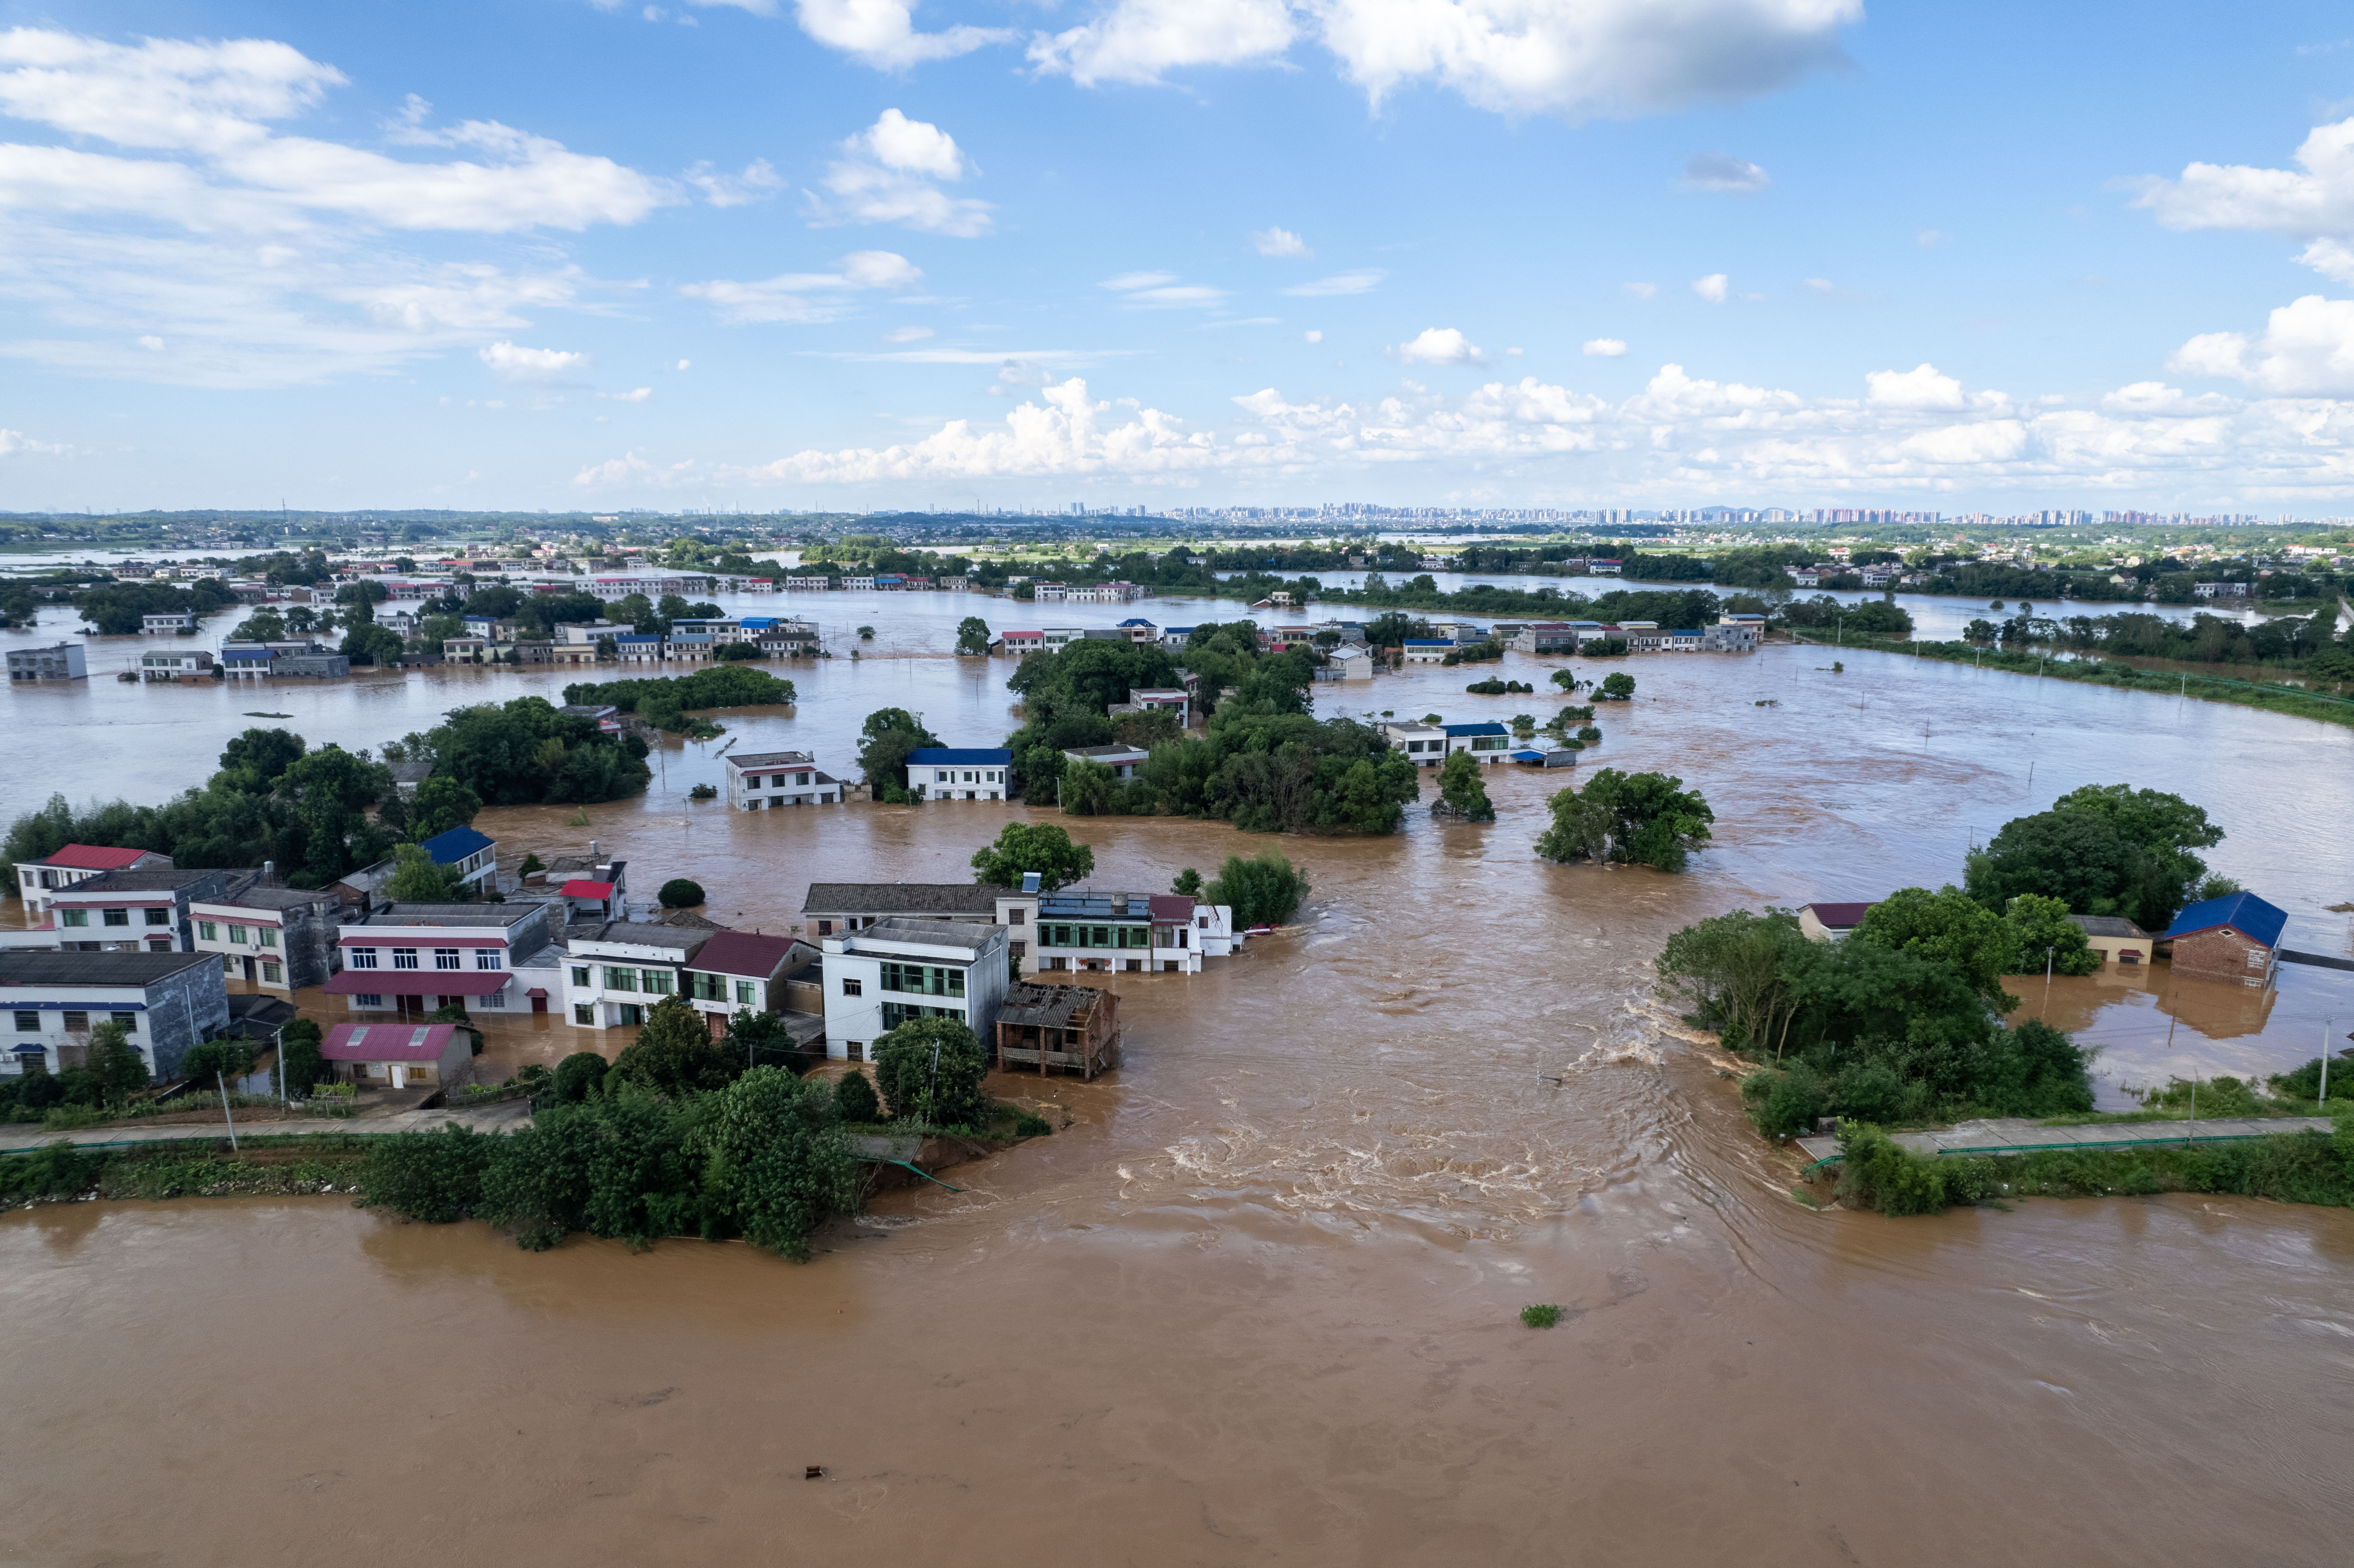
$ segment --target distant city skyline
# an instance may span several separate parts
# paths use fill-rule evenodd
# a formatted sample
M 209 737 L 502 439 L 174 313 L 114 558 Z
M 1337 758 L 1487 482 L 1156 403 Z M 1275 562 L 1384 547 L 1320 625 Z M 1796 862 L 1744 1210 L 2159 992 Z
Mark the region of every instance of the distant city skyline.
M 0 510 L 105 513 L 154 507 L 550 509 L 1215 508 L 1287 493 L 1371 494 L 1383 508 L 1644 509 L 1722 503 L 2014 517 L 2047 509 L 2210 518 L 2354 512 L 2354 56 L 2341 7 L 2081 6 L 1872 7 L 1859 0 L 1691 0 L 1662 13 L 1639 0 L 1220 0 L 1175 14 L 1163 0 L 1082 0 L 1046 11 L 1002 0 L 712 0 L 326 8 L 272 0 L 68 0 L 6 7 L 0 35 Z

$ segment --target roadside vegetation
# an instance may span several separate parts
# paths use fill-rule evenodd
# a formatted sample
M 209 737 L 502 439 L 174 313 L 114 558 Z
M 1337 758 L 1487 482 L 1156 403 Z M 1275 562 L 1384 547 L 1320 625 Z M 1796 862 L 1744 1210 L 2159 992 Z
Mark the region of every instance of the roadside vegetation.
M 686 676 L 577 683 L 565 687 L 565 701 L 573 705 L 610 705 L 663 730 L 705 739 L 722 733 L 717 726 L 689 715 L 712 710 L 791 705 L 798 700 L 793 682 L 737 664 L 716 664 Z

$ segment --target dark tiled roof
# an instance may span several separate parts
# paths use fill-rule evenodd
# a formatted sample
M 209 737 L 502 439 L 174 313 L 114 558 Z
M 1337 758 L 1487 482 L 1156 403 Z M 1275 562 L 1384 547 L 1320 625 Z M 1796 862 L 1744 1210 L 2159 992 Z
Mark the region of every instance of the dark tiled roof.
M 803 906 L 803 915 L 855 914 L 881 916 L 897 915 L 961 915 L 994 918 L 997 898 L 1011 895 L 1012 890 L 988 884 L 811 884 Z
M 1800 906 L 1813 910 L 1819 923 L 1827 927 L 1836 929 L 1852 928 L 1860 923 L 1866 911 L 1872 906 L 1871 903 L 1827 903 L 1818 902 Z
M 0 952 L 0 985 L 45 986 L 98 985 L 102 986 L 144 986 L 197 966 L 219 967 L 219 955 L 211 953 L 103 952 Z
M 109 871 L 80 882 L 69 888 L 58 890 L 58 895 L 91 895 L 112 892 L 138 892 L 175 891 L 209 877 L 223 876 L 223 872 L 207 870 L 183 870 L 154 867 Z

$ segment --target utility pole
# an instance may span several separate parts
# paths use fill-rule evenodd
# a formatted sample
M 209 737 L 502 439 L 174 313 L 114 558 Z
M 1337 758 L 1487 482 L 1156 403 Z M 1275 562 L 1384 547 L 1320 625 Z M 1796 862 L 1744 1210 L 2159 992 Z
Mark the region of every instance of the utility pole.
M 2317 1107 L 2320 1114 L 2326 1115 L 2327 1087 L 2331 1037 L 2334 1027 L 2334 1018 L 2325 1018 L 2320 1057 L 2320 1072 Z
M 217 1066 L 216 1073 L 217 1086 L 219 1090 L 224 1115 L 233 1152 L 238 1151 L 238 1143 L 233 1119 L 228 1104 L 226 1088 L 227 1074 Z

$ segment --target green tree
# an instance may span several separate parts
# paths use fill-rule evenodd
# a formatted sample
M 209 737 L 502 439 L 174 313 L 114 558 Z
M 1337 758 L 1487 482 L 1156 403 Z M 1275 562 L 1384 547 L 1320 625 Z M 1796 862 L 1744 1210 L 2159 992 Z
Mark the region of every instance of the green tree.
M 320 1023 L 307 1018 L 298 1018 L 287 1023 L 280 1033 L 277 1077 L 281 1094 L 293 1100 L 308 1099 L 315 1086 L 331 1075 L 320 1051 L 323 1033 Z
M 637 1039 L 616 1056 L 608 1081 L 609 1087 L 628 1084 L 668 1097 L 724 1087 L 742 1068 L 722 1041 L 713 1039 L 702 1014 L 675 994 L 665 998 L 648 1012 Z
M 1949 885 L 1935 893 L 1917 887 L 1900 889 L 1870 907 L 1849 939 L 1919 954 L 1947 963 L 1999 1011 L 2008 1011 L 2017 1001 L 2003 991 L 1999 979 L 2011 969 L 2013 933 L 2003 921 L 1959 889 Z
M 730 1018 L 725 1043 L 731 1058 L 743 1064 L 746 1068 L 762 1065 L 790 1065 L 784 1060 L 801 1055 L 782 1018 L 771 1012 L 754 1012 L 748 1008 L 740 1008 Z
M 450 1224 L 464 1217 L 481 1202 L 485 1172 L 502 1139 L 474 1132 L 452 1121 L 436 1132 L 403 1132 L 369 1139 L 356 1176 L 363 1207 L 383 1208 L 419 1223 Z
M 219 757 L 221 771 L 212 781 L 215 788 L 233 788 L 248 794 L 265 795 L 272 790 L 288 769 L 306 754 L 304 738 L 283 729 L 250 727 L 230 741 Z
M 1629 774 L 1607 768 L 1597 770 L 1583 790 L 1563 789 L 1548 801 L 1553 822 L 1536 842 L 1537 853 L 1552 860 L 1606 859 L 1614 862 L 1649 864 L 1661 871 L 1681 871 L 1691 850 L 1708 841 L 1714 814 L 1698 791 L 1685 791 L 1680 778 L 1648 772 Z
M 1067 815 L 1085 816 L 1108 814 L 1113 809 L 1118 782 L 1108 766 L 1085 758 L 1067 759 L 1062 772 L 1057 793 L 1061 808 Z
M 881 1120 L 881 1104 L 872 1083 L 864 1073 L 854 1069 L 838 1079 L 834 1086 L 834 1097 L 838 1119 L 846 1126 L 869 1126 Z
M 658 891 L 658 900 L 664 908 L 689 908 L 702 906 L 705 901 L 705 890 L 698 884 L 687 878 L 675 878 L 665 882 Z
M 111 1021 L 96 1026 L 91 1032 L 83 1067 L 102 1103 L 120 1105 L 132 1092 L 147 1087 L 152 1078 L 146 1062 L 122 1024 Z
M 419 844 L 403 844 L 395 847 L 396 867 L 385 891 L 395 902 L 429 904 L 459 901 L 461 880 L 447 868 L 435 863 L 429 853 Z
M 1571 669 L 1558 669 L 1551 673 L 1550 681 L 1565 694 L 1575 690 L 1578 683 L 1577 678 Z
M 355 664 L 383 665 L 397 662 L 407 647 L 400 635 L 387 628 L 364 621 L 349 625 L 339 651 Z
M 196 1088 L 212 1089 L 220 1086 L 222 1080 L 239 1080 L 251 1073 L 255 1060 L 253 1051 L 244 1041 L 237 1039 L 217 1039 L 199 1042 L 186 1052 L 180 1065 L 180 1075 Z
M 882 1037 L 875 1046 L 875 1078 L 893 1118 L 912 1118 L 929 1127 L 986 1126 L 991 1107 L 981 1086 L 989 1065 L 988 1056 L 973 1032 L 960 1021 L 938 1017 L 910 1019 Z
M 976 851 L 970 860 L 977 883 L 1020 888 L 1025 873 L 1039 873 L 1042 891 L 1052 891 L 1092 874 L 1096 863 L 1091 847 L 1073 842 L 1066 830 L 1055 824 L 1009 823 L 992 844 Z
M 1268 849 L 1253 857 L 1229 855 L 1217 875 L 1202 892 L 1205 902 L 1230 906 L 1236 929 L 1288 924 L 1310 889 L 1309 878 L 1278 852 Z
M 1198 898 L 1203 889 L 1203 878 L 1196 868 L 1186 867 L 1180 872 L 1172 883 L 1172 893 L 1178 895 Z
M 483 808 L 480 797 L 457 779 L 438 775 L 429 777 L 419 783 L 413 797 L 408 803 L 408 832 L 414 842 L 420 842 L 453 829 L 469 825 Z
M 1624 672 L 1614 672 L 1603 679 L 1597 693 L 1600 697 L 1616 701 L 1630 700 L 1636 689 L 1635 678 Z
M 1801 998 L 1789 972 L 1808 943 L 1795 916 L 1787 910 L 1769 909 L 1762 916 L 1743 909 L 1703 920 L 1671 935 L 1655 963 L 1671 997 L 1689 1008 L 1687 1020 L 1717 1032 L 1726 1049 L 1770 1053 L 1779 1062 Z
M 861 1177 L 835 1115 L 834 1097 L 822 1082 L 802 1080 L 780 1067 L 758 1067 L 747 1073 L 716 1097 L 716 1107 L 702 1134 L 706 1154 L 702 1178 L 702 1201 L 711 1219 L 739 1233 L 750 1245 L 800 1262 L 808 1259 L 810 1232 L 827 1219 L 854 1212 Z
M 2166 928 L 2187 892 L 2180 860 L 2158 854 L 2125 835 L 2108 813 L 2080 809 L 2047 811 L 2010 821 L 1967 859 L 1964 885 L 1970 895 L 1991 911 L 2006 909 L 2011 899 L 2027 893 L 2059 900 L 2073 913 L 2123 916 L 2153 932 Z
M 876 634 L 876 629 L 871 625 L 861 625 L 856 630 L 856 635 L 863 641 L 873 640 Z
M 938 747 L 941 740 L 923 726 L 920 715 L 897 708 L 884 708 L 869 715 L 864 724 L 857 761 L 877 799 L 896 803 L 908 799 L 907 755 L 917 749 Z
M 1493 821 L 1496 813 L 1486 791 L 1479 762 L 1466 750 L 1449 753 L 1440 769 L 1440 808 L 1470 821 Z
M 2026 893 L 2011 898 L 2001 917 L 2009 944 L 2006 970 L 2015 974 L 2032 974 L 2044 969 L 2048 955 L 2052 973 L 2079 977 L 2097 971 L 2103 961 L 2100 954 L 2089 947 L 2084 930 L 2071 919 L 2065 905 L 2059 900 Z

